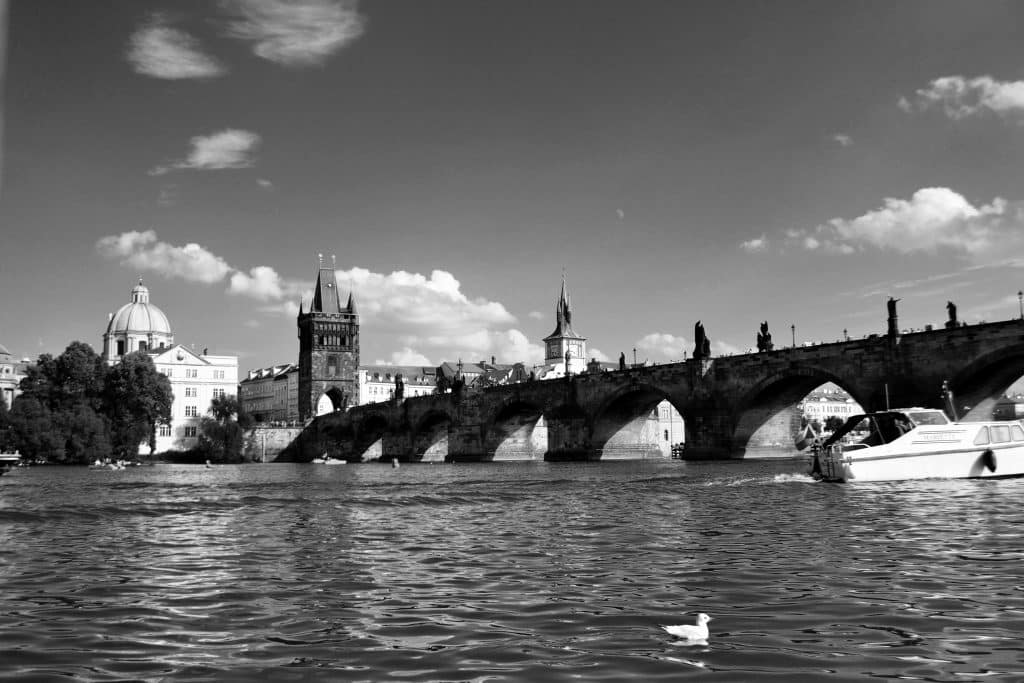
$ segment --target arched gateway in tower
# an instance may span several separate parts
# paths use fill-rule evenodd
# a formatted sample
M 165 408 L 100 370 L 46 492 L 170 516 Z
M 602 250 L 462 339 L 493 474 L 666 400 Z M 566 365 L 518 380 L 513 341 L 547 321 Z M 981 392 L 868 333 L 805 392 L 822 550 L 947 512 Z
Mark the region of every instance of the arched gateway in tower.
M 359 321 L 353 294 L 349 294 L 347 306 L 342 308 L 336 280 L 334 256 L 330 267 L 324 267 L 323 256 L 319 255 L 319 270 L 309 311 L 304 311 L 301 302 L 297 320 L 299 347 L 298 407 L 300 420 L 307 420 L 320 414 L 343 410 L 359 402 L 358 372 L 360 359 L 359 346 Z

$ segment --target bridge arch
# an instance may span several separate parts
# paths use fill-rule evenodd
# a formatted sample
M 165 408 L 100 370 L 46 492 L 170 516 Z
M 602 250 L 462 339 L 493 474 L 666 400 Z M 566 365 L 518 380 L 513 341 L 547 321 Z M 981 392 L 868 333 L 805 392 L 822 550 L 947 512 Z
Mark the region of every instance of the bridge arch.
M 800 415 L 793 407 L 817 387 L 830 382 L 835 384 L 847 392 L 855 402 L 863 406 L 868 397 L 866 391 L 846 378 L 813 364 L 800 364 L 767 376 L 751 386 L 737 403 L 733 415 L 733 430 L 731 450 L 735 453 L 743 453 L 748 447 L 769 446 L 794 447 L 793 438 L 800 427 Z
M 452 421 L 451 416 L 446 412 L 439 410 L 431 410 L 421 416 L 415 425 L 412 437 L 412 461 L 444 461 L 447 457 L 449 449 L 449 431 Z
M 543 459 L 548 449 L 548 429 L 542 407 L 537 404 L 514 397 L 504 402 L 487 425 L 484 436 L 484 450 L 488 460 L 536 460 Z
M 1010 386 L 1024 375 L 1024 343 L 1005 347 L 979 357 L 960 370 L 949 382 L 957 409 L 958 418 L 966 420 L 983 420 L 991 418 L 996 404 Z
M 363 416 L 354 426 L 354 431 L 352 447 L 352 456 L 348 459 L 355 462 L 375 461 L 380 459 L 383 454 L 383 439 L 390 426 L 387 416 L 381 413 L 373 413 Z
M 676 412 L 681 412 L 669 393 L 650 383 L 639 383 L 620 388 L 613 392 L 602 401 L 594 413 L 590 427 L 589 443 L 597 459 L 630 459 L 654 457 L 670 457 L 672 445 L 685 440 L 684 434 L 662 434 L 656 410 L 666 400 Z

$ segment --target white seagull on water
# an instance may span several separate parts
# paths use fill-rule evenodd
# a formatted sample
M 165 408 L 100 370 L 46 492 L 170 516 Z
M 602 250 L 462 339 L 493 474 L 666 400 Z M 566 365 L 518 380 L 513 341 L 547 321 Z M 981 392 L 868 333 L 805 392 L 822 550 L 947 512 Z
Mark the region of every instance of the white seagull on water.
M 691 641 L 700 641 L 707 640 L 709 634 L 709 630 L 707 624 L 712 619 L 706 613 L 699 613 L 696 618 L 696 625 L 671 625 L 663 626 L 663 629 L 671 635 Z

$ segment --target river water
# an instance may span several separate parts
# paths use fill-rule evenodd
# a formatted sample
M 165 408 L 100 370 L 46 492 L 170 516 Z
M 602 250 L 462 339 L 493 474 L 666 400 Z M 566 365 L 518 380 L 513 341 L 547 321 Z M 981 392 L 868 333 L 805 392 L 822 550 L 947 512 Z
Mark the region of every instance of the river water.
M 806 680 L 893 677 L 932 681 L 1024 680 L 1024 479 L 845 485 L 814 483 L 796 460 L 695 463 L 662 460 L 626 462 L 357 465 L 152 466 L 117 472 L 55 467 L 22 468 L 0 478 L 0 678 L 5 680 L 546 681 Z M 707 644 L 682 644 L 663 632 L 659 624 L 691 623 L 697 611 L 713 616 Z

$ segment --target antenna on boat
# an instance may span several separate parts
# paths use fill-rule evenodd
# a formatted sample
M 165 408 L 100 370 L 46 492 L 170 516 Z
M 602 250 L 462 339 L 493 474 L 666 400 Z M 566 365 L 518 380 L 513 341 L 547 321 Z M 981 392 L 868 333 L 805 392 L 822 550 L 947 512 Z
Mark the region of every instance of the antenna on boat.
M 949 386 L 948 380 L 944 380 L 942 386 L 942 392 L 945 405 L 953 421 L 957 423 L 958 419 L 952 390 Z

